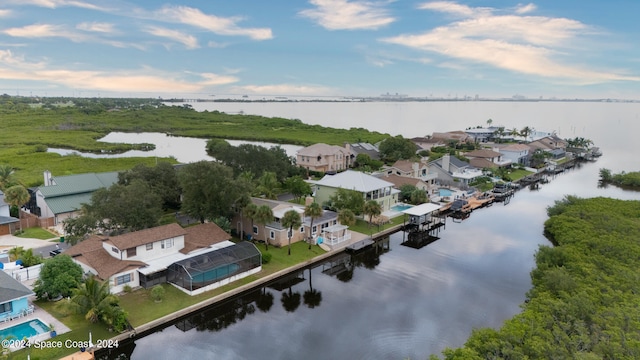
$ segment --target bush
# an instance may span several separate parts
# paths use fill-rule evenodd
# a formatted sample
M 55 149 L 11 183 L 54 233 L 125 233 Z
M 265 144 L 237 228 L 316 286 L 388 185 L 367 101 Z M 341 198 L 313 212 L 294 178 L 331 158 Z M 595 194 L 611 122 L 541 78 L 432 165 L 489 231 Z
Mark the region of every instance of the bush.
M 262 254 L 262 264 L 266 264 L 269 263 L 272 257 L 272 254 L 267 252 Z
M 155 285 L 151 290 L 150 294 L 152 299 L 156 302 L 161 302 L 164 298 L 165 294 L 165 290 L 164 289 L 161 285 Z
M 123 291 L 126 293 L 130 293 L 132 291 L 132 287 L 130 285 L 126 285 L 123 287 Z

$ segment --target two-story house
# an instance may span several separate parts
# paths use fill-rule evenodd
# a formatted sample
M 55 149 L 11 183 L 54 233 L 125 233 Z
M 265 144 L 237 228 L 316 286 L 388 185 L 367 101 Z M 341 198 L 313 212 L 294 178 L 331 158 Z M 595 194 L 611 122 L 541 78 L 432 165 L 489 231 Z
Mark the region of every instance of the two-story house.
M 421 162 L 415 162 L 407 160 L 399 160 L 385 170 L 385 176 L 389 177 L 393 175 L 415 179 L 416 179 L 431 187 L 435 186 L 435 182 L 437 178 L 437 173 L 433 171 L 430 171 L 428 164 Z M 387 180 L 395 183 L 397 182 L 386 179 Z
M 320 180 L 314 183 L 312 187 L 315 191 L 316 201 L 321 204 L 328 202 L 333 195 L 340 189 L 354 190 L 361 193 L 365 201 L 374 200 L 378 202 L 381 206 L 382 212 L 387 211 L 398 201 L 399 190 L 394 188 L 394 184 L 379 178 L 358 171 L 349 170 L 333 175 L 326 175 Z
M 512 163 L 517 164 L 527 165 L 528 161 L 530 146 L 523 144 L 510 144 L 503 147 L 500 147 L 498 151 L 501 153 L 504 158 L 510 160 Z
M 502 154 L 500 152 L 488 149 L 478 149 L 463 154 L 469 161 L 470 165 L 474 167 L 479 169 L 488 168 L 492 168 L 505 167 L 511 165 L 511 160 L 506 159 L 506 160 L 502 158 Z
M 430 170 L 438 174 L 438 182 L 442 185 L 454 185 L 458 187 L 465 188 L 474 179 L 483 175 L 482 171 L 472 166 L 467 162 L 461 160 L 448 154 L 446 154 L 440 158 L 430 162 L 429 165 Z
M 343 147 L 321 143 L 315 144 L 298 150 L 296 157 L 296 164 L 311 171 L 324 172 L 336 172 L 345 170 L 349 168 L 352 162 L 352 152 L 348 149 Z
M 193 295 L 222 285 L 257 272 L 261 271 L 261 255 L 252 243 L 242 243 L 236 244 L 230 241 L 231 236 L 213 223 L 206 223 L 186 228 L 174 223 L 115 236 L 94 235 L 64 251 L 87 272 L 95 274 L 100 280 L 109 281 L 112 293 L 122 292 L 127 285 L 133 288 L 140 286 L 147 288 L 160 283 L 169 282 L 186 292 Z M 234 257 L 235 253 L 243 253 L 242 258 Z M 189 279 L 187 285 L 185 278 Z

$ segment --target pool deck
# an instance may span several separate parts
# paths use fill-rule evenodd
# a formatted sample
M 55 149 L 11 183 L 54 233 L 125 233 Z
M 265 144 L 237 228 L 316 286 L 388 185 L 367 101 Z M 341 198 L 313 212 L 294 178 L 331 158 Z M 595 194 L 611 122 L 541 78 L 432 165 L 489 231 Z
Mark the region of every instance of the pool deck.
M 0 331 L 22 323 L 28 322 L 32 320 L 38 319 L 48 326 L 53 323 L 56 333 L 61 334 L 71 331 L 70 329 L 61 322 L 36 305 L 33 313 L 10 320 L 0 322 Z M 49 332 L 47 332 L 30 338 L 31 341 L 42 341 L 50 338 Z M 11 351 L 18 350 L 11 347 Z M 29 300 L 34 300 L 34 298 Z

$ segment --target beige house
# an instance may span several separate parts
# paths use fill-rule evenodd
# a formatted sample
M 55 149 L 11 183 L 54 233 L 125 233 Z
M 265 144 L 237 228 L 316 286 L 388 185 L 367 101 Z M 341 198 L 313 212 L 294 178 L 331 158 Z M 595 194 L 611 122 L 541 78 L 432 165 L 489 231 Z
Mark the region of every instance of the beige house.
M 297 151 L 296 160 L 297 165 L 312 171 L 325 172 L 336 172 L 348 169 L 351 164 L 353 155 L 351 151 L 343 147 L 321 143 L 319 143 L 303 148 Z
M 393 175 L 403 177 L 419 180 L 427 185 L 434 186 L 438 176 L 436 172 L 430 171 L 428 163 L 418 162 L 414 162 L 406 160 L 399 160 L 385 170 L 385 176 L 389 177 Z M 384 179 L 395 183 L 397 183 L 388 179 Z

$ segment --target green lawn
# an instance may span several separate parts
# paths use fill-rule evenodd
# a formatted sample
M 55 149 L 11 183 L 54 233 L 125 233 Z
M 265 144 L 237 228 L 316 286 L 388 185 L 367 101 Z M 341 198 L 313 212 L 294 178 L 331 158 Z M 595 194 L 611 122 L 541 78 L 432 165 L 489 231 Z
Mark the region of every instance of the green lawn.
M 355 225 L 349 227 L 350 230 L 364 234 L 369 235 L 379 232 L 400 224 L 403 224 L 403 216 L 399 216 L 391 219 L 389 223 L 380 226 L 373 224 L 370 227 L 368 223 L 368 217 L 366 217 L 367 220 L 357 219 Z
M 161 285 L 165 288 L 165 299 L 159 303 L 154 302 L 150 296 L 150 289 L 140 289 L 121 296 L 121 306 L 129 313 L 129 320 L 132 326 L 136 327 L 200 302 L 254 281 L 265 276 L 303 262 L 326 252 L 315 245 L 309 251 L 307 243 L 297 242 L 291 245 L 291 256 L 287 255 L 287 246 L 280 248 L 270 246 L 268 251 L 272 257 L 268 264 L 264 264 L 261 272 L 247 277 L 227 285 L 196 296 L 191 296 L 168 284 Z M 262 252 L 266 252 L 264 244 L 257 244 L 258 249 Z
M 512 181 L 516 181 L 525 177 L 529 175 L 533 174 L 533 172 L 522 169 L 513 169 L 509 174 L 509 175 L 512 180 Z
M 42 228 L 38 227 L 31 227 L 33 228 L 29 228 L 23 229 L 22 233 L 16 236 L 23 238 L 34 238 L 39 239 L 46 240 L 54 238 L 57 238 L 58 236 Z

